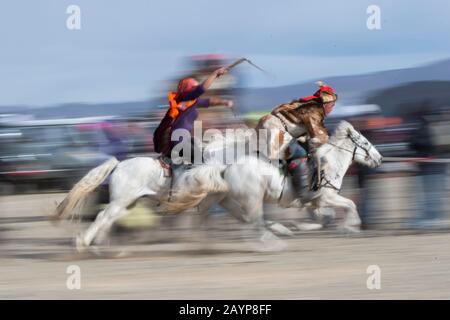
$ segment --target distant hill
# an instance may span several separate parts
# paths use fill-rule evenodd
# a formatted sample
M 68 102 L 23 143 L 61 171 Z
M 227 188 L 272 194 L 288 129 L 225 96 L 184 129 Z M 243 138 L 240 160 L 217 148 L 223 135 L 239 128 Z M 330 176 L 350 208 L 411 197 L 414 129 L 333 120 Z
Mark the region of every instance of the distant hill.
M 450 78 L 450 59 L 430 64 L 413 68 L 384 71 L 360 75 L 354 75 L 323 78 L 318 78 L 313 81 L 280 87 L 236 89 L 239 96 L 238 103 L 239 112 L 245 112 L 270 109 L 276 105 L 303 96 L 312 94 L 316 89 L 315 80 L 322 80 L 334 87 L 339 97 L 339 103 L 346 104 L 371 103 L 380 104 L 384 111 L 388 112 L 400 103 L 409 103 L 405 97 L 410 95 L 413 100 L 425 98 L 429 94 L 435 97 L 442 95 L 442 103 L 448 98 L 444 91 L 450 92 L 449 82 Z M 156 107 L 167 103 L 163 97 L 146 101 L 142 101 L 114 103 L 88 104 L 75 103 L 41 108 L 17 107 L 0 107 L 0 113 L 31 113 L 40 118 L 65 116 L 66 117 L 144 114 Z M 401 86 L 401 93 L 395 88 L 392 92 L 388 89 Z M 382 92 L 382 96 L 376 96 Z M 387 94 L 389 98 L 384 98 Z
M 409 115 L 444 107 L 450 107 L 450 81 L 419 81 L 379 91 L 368 98 L 367 101 L 370 104 L 379 104 L 382 108 L 383 114 L 388 115 Z
M 339 102 L 345 104 L 351 104 L 366 103 L 368 97 L 375 95 L 378 92 L 386 89 L 413 82 L 436 81 L 450 81 L 450 59 L 427 65 L 414 68 L 384 71 L 360 75 L 343 76 L 317 79 L 333 86 L 338 94 Z M 313 80 L 309 83 L 305 83 L 280 87 L 261 89 L 246 89 L 243 93 L 242 105 L 244 105 L 246 111 L 251 111 L 263 108 L 269 108 L 283 102 L 287 102 L 295 98 L 312 94 L 317 88 Z M 450 87 L 446 90 L 450 91 Z
M 154 108 L 167 103 L 161 98 L 157 98 L 146 101 L 122 102 L 92 104 L 82 103 L 73 103 L 56 106 L 34 108 L 26 107 L 14 107 L 0 108 L 0 113 L 21 113 L 32 114 L 37 118 L 55 118 L 63 116 L 69 118 L 99 116 L 122 115 L 128 115 L 144 114 L 148 113 Z
M 125 102 L 94 104 L 66 104 L 62 106 L 65 115 L 70 115 L 74 117 L 106 115 L 129 115 L 145 113 L 150 110 L 159 106 L 167 103 L 164 99 L 153 99 L 146 101 Z M 54 106 L 53 108 L 47 108 L 41 109 L 40 114 L 44 114 L 51 115 L 56 111 Z

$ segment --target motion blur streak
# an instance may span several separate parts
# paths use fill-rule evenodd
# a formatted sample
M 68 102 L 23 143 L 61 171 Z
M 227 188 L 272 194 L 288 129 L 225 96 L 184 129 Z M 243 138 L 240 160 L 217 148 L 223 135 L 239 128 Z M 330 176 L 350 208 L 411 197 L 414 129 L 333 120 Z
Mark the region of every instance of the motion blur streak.
M 324 210 L 316 214 L 294 208 L 284 209 L 272 204 L 265 204 L 267 227 L 278 236 L 275 240 L 284 245 L 263 253 L 254 243 L 251 229 L 219 206 L 214 206 L 205 220 L 195 208 L 179 214 L 168 214 L 162 205 L 144 197 L 126 208 L 129 213 L 113 225 L 111 236 L 84 253 L 76 253 L 74 235 L 88 227 L 109 201 L 109 179 L 105 180 L 88 199 L 80 216 L 69 216 L 58 224 L 49 216 L 72 188 L 86 173 L 113 157 L 120 161 L 136 157 L 154 157 L 153 133 L 167 111 L 167 92 L 176 88 L 179 79 L 191 77 L 201 82 L 214 70 L 246 55 L 204 54 L 186 57 L 178 67 L 177 73 L 161 82 L 160 91 L 152 89 L 149 100 L 111 103 L 76 103 L 47 107 L 0 106 L 0 298 L 58 298 L 77 299 L 81 298 L 230 299 L 427 298 L 450 298 L 449 210 L 450 118 L 450 60 L 437 60 L 429 64 L 374 73 L 319 78 L 284 86 L 246 86 L 256 71 L 242 64 L 220 77 L 204 95 L 208 98 L 222 98 L 234 101 L 234 107 L 197 108 L 203 129 L 254 128 L 259 119 L 278 105 L 311 94 L 316 89 L 314 82 L 320 80 L 333 86 L 339 98 L 333 112 L 325 121 L 330 132 L 342 120 L 348 121 L 372 143 L 385 159 L 379 168 L 370 168 L 352 165 L 345 178 L 341 194 L 355 202 L 362 222 L 360 233 L 349 233 L 341 228 L 344 212 Z M 81 290 L 68 290 L 66 268 L 71 265 L 79 266 Z M 366 284 L 370 265 L 381 271 L 381 286 L 370 291 Z M 322 66 L 313 66 L 319 77 L 327 74 L 324 66 L 333 63 L 333 57 L 321 56 Z M 270 72 L 274 64 L 267 66 L 255 56 L 247 57 Z M 293 65 L 283 67 L 291 73 L 303 73 Z M 89 31 L 89 22 L 83 20 L 81 33 Z

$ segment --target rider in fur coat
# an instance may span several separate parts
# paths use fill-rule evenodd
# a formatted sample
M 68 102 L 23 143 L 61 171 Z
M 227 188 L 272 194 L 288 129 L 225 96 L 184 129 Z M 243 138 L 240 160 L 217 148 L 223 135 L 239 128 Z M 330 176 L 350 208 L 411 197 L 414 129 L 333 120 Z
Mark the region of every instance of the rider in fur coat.
M 308 153 L 313 161 L 316 175 L 316 184 L 320 184 L 320 160 L 316 155 L 317 148 L 328 141 L 328 132 L 324 125 L 324 120 L 327 115 L 331 113 L 335 104 L 337 97 L 332 87 L 326 85 L 322 82 L 318 82 L 319 88 L 312 96 L 305 97 L 295 100 L 290 103 L 280 105 L 271 111 L 271 115 L 279 118 L 287 131 L 290 126 L 304 126 L 307 134 L 300 137 L 295 137 L 286 150 L 288 163 L 288 168 L 292 175 L 295 189 L 302 202 L 308 202 L 314 197 L 314 193 L 310 191 L 310 187 L 307 163 Z

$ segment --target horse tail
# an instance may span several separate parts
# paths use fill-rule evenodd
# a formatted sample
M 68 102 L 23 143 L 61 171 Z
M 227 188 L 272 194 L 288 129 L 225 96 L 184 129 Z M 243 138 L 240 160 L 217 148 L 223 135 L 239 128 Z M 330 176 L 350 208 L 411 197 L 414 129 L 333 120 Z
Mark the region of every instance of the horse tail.
M 76 209 L 81 209 L 86 199 L 86 196 L 101 184 L 111 173 L 120 162 L 114 157 L 91 170 L 78 182 L 74 186 L 64 199 L 57 207 L 52 217 L 53 219 L 58 220 L 70 212 L 72 212 Z
M 192 169 L 183 173 L 177 181 L 171 196 L 164 203 L 168 210 L 171 212 L 177 213 L 196 206 L 210 193 L 219 193 L 228 191 L 228 185 L 222 176 L 227 166 L 216 164 L 207 164 Z

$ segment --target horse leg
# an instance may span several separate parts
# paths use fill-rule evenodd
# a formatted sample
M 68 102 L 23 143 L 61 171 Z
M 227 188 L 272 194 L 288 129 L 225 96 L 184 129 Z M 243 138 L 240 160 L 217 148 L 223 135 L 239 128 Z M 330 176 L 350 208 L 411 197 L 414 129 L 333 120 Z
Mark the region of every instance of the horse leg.
M 76 241 L 77 250 L 82 252 L 84 248 L 89 247 L 96 238 L 99 233 L 106 233 L 115 221 L 129 212 L 125 208 L 137 199 L 132 199 L 134 200 L 124 201 L 114 200 L 102 211 L 98 214 L 95 220 L 89 227 L 85 232 L 77 236 Z
M 245 213 L 243 209 L 239 204 L 238 202 L 229 197 L 225 197 L 219 204 L 225 209 L 235 218 L 239 221 L 244 223 L 248 222 L 245 217 Z
M 227 197 L 221 201 L 220 204 L 223 207 L 234 217 L 238 220 L 245 223 L 249 224 L 258 231 L 260 236 L 263 236 L 265 232 L 269 230 L 272 232 L 286 236 L 293 236 L 293 232 L 278 222 L 268 221 L 263 220 L 263 212 L 262 207 L 258 211 L 262 214 L 253 214 L 247 210 L 247 211 L 239 205 L 239 203 L 231 198 Z
M 261 198 L 259 199 L 247 199 L 246 203 L 243 206 L 243 211 L 245 212 L 244 219 L 249 222 L 252 227 L 257 233 L 257 238 L 258 240 L 255 249 L 258 251 L 278 251 L 283 250 L 286 246 L 285 242 L 278 238 L 273 232 L 266 228 L 266 224 L 264 220 L 263 203 L 263 199 Z
M 263 219 L 262 201 L 260 206 L 247 206 L 245 210 L 238 202 L 224 194 L 211 194 L 201 202 L 199 206 L 200 220 L 200 225 L 206 236 L 206 242 L 210 238 L 207 234 L 207 220 L 209 216 L 208 210 L 215 204 L 218 203 L 234 217 L 238 220 L 246 223 L 252 227 L 252 229 L 258 232 L 258 239 L 257 250 L 259 251 L 280 250 L 284 245 L 273 233 L 266 229 L 266 225 Z M 261 243 L 263 246 L 261 249 Z
M 340 195 L 336 193 L 327 193 L 327 196 L 320 199 L 324 201 L 327 207 L 334 207 L 343 208 L 346 213 L 346 217 L 343 224 L 343 227 L 348 230 L 354 232 L 359 232 L 359 228 L 361 223 L 357 210 L 355 203 L 351 200 Z
M 295 225 L 299 231 L 312 231 L 319 230 L 323 228 L 323 224 L 320 220 L 321 217 L 318 209 L 309 206 L 305 209 L 309 218 L 312 221 L 308 222 L 305 222 L 295 223 Z
M 224 194 L 212 194 L 205 198 L 199 205 L 199 224 L 201 228 L 205 229 L 209 218 L 209 214 L 208 210 L 215 204 L 217 203 L 230 213 L 231 215 L 239 221 L 245 223 L 251 223 L 249 216 L 245 210 L 240 206 L 238 202 Z
M 316 208 L 310 207 L 307 209 L 311 219 L 318 221 L 322 226 L 323 227 L 327 227 L 334 219 L 336 214 L 334 209 L 329 207 Z
M 202 242 L 208 242 L 209 236 L 208 231 L 209 209 L 215 204 L 220 202 L 225 196 L 225 195 L 221 193 L 217 193 L 215 194 L 211 194 L 206 197 L 198 206 L 199 214 L 199 227 L 201 231 L 203 238 L 202 237 Z

